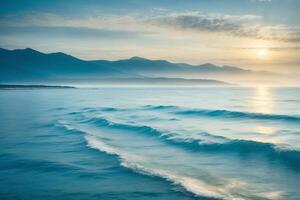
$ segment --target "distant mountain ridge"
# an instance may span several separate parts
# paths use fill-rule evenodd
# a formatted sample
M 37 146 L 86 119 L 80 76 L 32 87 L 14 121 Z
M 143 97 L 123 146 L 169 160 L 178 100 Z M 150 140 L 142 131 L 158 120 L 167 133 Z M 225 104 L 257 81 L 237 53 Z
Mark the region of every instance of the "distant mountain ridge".
M 110 64 L 113 68 L 118 69 L 133 71 L 147 74 L 153 72 L 153 73 L 157 72 L 161 73 L 162 72 L 192 73 L 196 72 L 201 73 L 201 72 L 210 73 L 208 72 L 215 73 L 246 73 L 251 71 L 236 67 L 226 66 L 221 67 L 213 64 L 208 63 L 200 65 L 192 65 L 184 63 L 174 63 L 164 60 L 152 60 L 136 56 L 128 59 L 114 61 L 100 60 L 95 60 L 90 62 L 101 65 L 106 64 Z
M 24 49 L 10 50 L 0 49 L 0 61 L 1 66 L 0 70 L 1 74 L 0 76 L 1 80 L 11 80 L 15 79 L 20 80 L 36 80 L 59 79 L 80 79 L 88 76 L 89 78 L 94 77 L 101 75 L 101 77 L 137 77 L 132 75 L 106 66 L 102 66 L 96 65 L 90 62 L 84 61 L 75 57 L 60 52 L 47 54 L 28 48 Z
M 65 83 L 70 82 L 101 82 L 120 79 L 127 83 L 131 80 L 136 83 L 141 84 L 143 79 L 144 81 L 152 84 L 156 81 L 163 83 L 173 83 L 178 82 L 182 83 L 205 84 L 213 84 L 212 80 L 217 84 L 224 84 L 231 81 L 222 78 L 227 76 L 231 76 L 241 77 L 255 74 L 256 72 L 236 67 L 226 66 L 220 67 L 210 63 L 199 65 L 193 65 L 182 63 L 174 63 L 164 60 L 152 60 L 136 56 L 128 59 L 114 61 L 102 60 L 95 60 L 89 61 L 80 59 L 61 52 L 53 53 L 43 53 L 30 48 L 11 50 L 0 48 L 0 83 L 37 82 L 61 82 Z M 273 76 L 272 72 L 263 72 L 268 75 Z
M 273 72 L 265 71 L 257 71 L 245 69 L 237 67 L 224 65 L 225 66 L 219 66 L 209 63 L 198 65 L 194 65 L 183 63 L 174 63 L 164 60 L 152 60 L 135 56 L 131 58 L 122 60 L 112 61 L 103 60 L 99 60 L 89 61 L 95 64 L 102 65 L 108 65 L 112 68 L 118 70 L 123 70 L 127 72 L 136 73 L 143 76 L 148 77 L 164 77 L 173 78 L 196 79 L 208 79 L 217 80 L 229 83 L 247 85 L 270 85 L 289 86 L 289 84 L 295 85 L 299 85 L 299 78 L 288 75 Z

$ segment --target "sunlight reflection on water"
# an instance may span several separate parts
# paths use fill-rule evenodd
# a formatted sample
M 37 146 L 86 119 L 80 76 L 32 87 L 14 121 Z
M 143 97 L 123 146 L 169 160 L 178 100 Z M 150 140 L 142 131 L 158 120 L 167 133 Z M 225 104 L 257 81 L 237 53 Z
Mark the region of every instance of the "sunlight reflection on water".
M 272 113 L 272 112 L 274 108 L 274 102 L 272 88 L 264 87 L 257 87 L 259 88 L 255 88 L 253 92 L 253 96 L 251 99 L 251 103 L 250 103 L 252 107 L 254 112 L 261 113 Z

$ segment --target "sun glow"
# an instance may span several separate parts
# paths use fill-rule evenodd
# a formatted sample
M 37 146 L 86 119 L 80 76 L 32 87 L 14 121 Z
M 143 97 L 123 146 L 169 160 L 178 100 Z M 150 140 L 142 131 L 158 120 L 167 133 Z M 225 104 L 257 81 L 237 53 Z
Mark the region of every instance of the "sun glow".
M 269 50 L 267 49 L 261 49 L 257 52 L 257 56 L 260 58 L 266 58 L 269 54 Z

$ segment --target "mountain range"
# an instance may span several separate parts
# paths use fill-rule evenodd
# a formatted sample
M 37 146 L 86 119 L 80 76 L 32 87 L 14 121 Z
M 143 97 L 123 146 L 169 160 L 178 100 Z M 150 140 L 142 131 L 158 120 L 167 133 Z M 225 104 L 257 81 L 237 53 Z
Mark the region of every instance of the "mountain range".
M 217 66 L 209 63 L 200 65 L 193 65 L 182 63 L 174 63 L 163 60 L 151 60 L 137 56 L 127 59 L 114 61 L 102 60 L 95 60 L 89 61 L 80 59 L 64 53 L 43 53 L 30 48 L 11 50 L 0 48 L 0 83 L 64 83 L 109 84 L 151 84 L 190 85 L 226 85 L 226 82 L 235 83 L 239 83 L 238 79 L 245 80 L 245 77 L 249 78 L 253 77 L 258 78 L 258 75 L 266 80 L 268 78 L 273 81 L 275 77 L 280 75 L 270 72 L 258 72 L 230 66 Z

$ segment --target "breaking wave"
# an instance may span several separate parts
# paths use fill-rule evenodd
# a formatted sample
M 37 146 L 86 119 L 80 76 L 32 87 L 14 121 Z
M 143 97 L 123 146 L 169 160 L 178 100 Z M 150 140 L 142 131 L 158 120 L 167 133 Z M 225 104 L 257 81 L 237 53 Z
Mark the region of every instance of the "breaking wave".
M 207 137 L 209 137 L 214 141 L 214 138 L 216 142 L 206 142 L 206 140 L 197 139 L 193 138 L 179 138 L 167 132 L 161 131 L 151 127 L 147 126 L 132 125 L 128 124 L 115 123 L 103 118 L 94 118 L 84 121 L 84 123 L 91 123 L 97 125 L 97 126 L 108 127 L 112 129 L 117 129 L 121 131 L 129 131 L 133 132 L 137 134 L 145 134 L 154 137 L 158 137 L 162 140 L 171 145 L 175 145 L 192 151 L 199 151 L 215 153 L 234 153 L 245 156 L 249 155 L 258 154 L 274 161 L 280 161 L 284 164 L 291 166 L 296 169 L 300 171 L 300 152 L 296 150 L 285 148 L 280 147 L 274 144 L 248 140 L 228 139 L 228 138 L 207 133 L 203 133 Z M 221 138 L 224 142 L 219 142 Z

